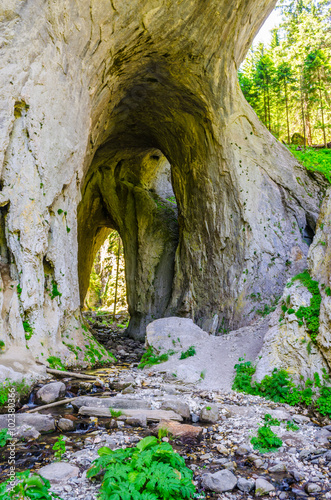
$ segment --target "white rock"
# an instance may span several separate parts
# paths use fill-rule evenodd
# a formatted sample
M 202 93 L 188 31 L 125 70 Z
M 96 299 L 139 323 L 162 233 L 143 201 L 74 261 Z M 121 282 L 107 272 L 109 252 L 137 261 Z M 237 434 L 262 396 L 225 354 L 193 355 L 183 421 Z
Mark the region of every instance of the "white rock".
M 55 430 L 55 421 L 52 415 L 41 414 L 37 413 L 30 414 L 26 413 L 15 414 L 15 421 L 17 426 L 25 425 L 30 426 L 34 428 L 39 432 L 46 432 L 50 431 Z M 0 429 L 8 428 L 8 418 L 13 416 L 6 414 L 0 416 Z
M 69 419 L 65 418 L 60 418 L 57 424 L 60 430 L 61 430 L 64 432 L 72 431 L 75 429 L 75 425 L 73 421 Z
M 273 491 L 275 491 L 275 487 L 269 482 L 262 478 L 257 478 L 255 482 L 255 496 L 262 496 L 269 493 Z
M 41 387 L 37 392 L 36 395 L 38 401 L 44 404 L 48 404 L 56 401 L 64 396 L 66 391 L 66 385 L 62 382 L 52 382 Z
M 77 478 L 80 472 L 79 468 L 68 463 L 64 462 L 54 462 L 39 469 L 38 472 L 41 476 L 49 480 L 53 484 L 62 484 L 68 480 L 72 478 Z
M 236 486 L 237 482 L 237 477 L 229 470 L 225 469 L 217 472 L 213 474 L 204 474 L 202 477 L 202 483 L 203 487 L 209 490 L 213 491 L 217 493 L 221 493 L 226 491 L 230 491 Z

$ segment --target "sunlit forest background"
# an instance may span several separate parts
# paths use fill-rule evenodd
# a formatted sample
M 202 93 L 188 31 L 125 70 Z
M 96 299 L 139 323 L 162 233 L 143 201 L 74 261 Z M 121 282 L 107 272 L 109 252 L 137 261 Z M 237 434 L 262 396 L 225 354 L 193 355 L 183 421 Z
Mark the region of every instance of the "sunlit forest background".
M 274 136 L 288 144 L 319 144 L 325 147 L 330 140 L 331 116 L 330 98 L 331 94 L 331 2 L 327 0 L 314 1 L 310 0 L 283 0 L 277 4 L 283 16 L 282 24 L 273 30 L 271 42 L 268 46 L 261 43 L 255 48 L 251 48 L 239 72 L 239 81 L 245 97 L 257 114 L 260 119 Z

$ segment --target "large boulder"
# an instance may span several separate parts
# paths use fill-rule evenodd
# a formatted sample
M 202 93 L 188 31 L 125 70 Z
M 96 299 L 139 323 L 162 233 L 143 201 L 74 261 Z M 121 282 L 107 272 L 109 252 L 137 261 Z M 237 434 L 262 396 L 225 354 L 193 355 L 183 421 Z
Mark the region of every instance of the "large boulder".
M 43 386 L 37 391 L 36 395 L 38 402 L 43 403 L 41 404 L 46 404 L 54 402 L 64 396 L 66 391 L 66 385 L 62 382 L 52 382 Z
M 64 462 L 56 462 L 45 466 L 38 470 L 38 474 L 39 474 L 43 477 L 48 480 L 53 484 L 62 484 L 69 480 L 73 478 L 77 478 L 80 472 L 79 468 L 71 464 Z
M 26 426 L 34 428 L 37 432 L 43 433 L 55 430 L 55 421 L 53 415 L 35 413 L 31 414 L 25 413 L 19 413 L 15 415 L 15 423 L 17 427 Z M 8 423 L 12 418 L 12 414 L 5 414 L 0 416 L 0 429 L 8 428 Z
M 210 335 L 194 324 L 192 319 L 171 317 L 157 320 L 149 324 L 147 328 L 146 345 L 152 347 L 158 355 L 168 354 L 168 361 L 144 369 L 150 372 L 162 372 L 174 377 L 179 381 L 194 385 L 202 389 L 221 390 L 231 390 L 234 373 L 234 366 L 240 357 L 247 355 L 247 359 L 255 359 L 262 346 L 264 334 L 267 328 L 267 322 L 263 322 L 257 325 L 240 329 L 223 336 L 217 337 Z M 217 408 L 203 412 L 203 418 L 215 421 Z M 189 352 L 193 355 L 180 359 Z

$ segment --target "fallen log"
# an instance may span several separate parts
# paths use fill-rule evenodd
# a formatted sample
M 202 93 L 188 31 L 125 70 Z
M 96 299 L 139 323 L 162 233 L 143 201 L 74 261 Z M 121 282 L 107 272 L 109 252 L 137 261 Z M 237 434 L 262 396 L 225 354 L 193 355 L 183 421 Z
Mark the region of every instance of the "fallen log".
M 24 413 L 33 413 L 37 412 L 41 410 L 47 409 L 53 407 L 58 406 L 74 401 L 78 396 L 77 397 L 69 398 L 51 403 L 45 405 L 39 406 L 30 410 L 28 410 Z
M 80 379 L 89 380 L 97 380 L 100 378 L 99 377 L 92 375 L 81 374 L 79 373 L 68 371 L 59 370 L 48 368 L 46 368 L 47 373 L 53 374 L 59 376 L 69 376 Z
M 36 407 L 32 409 L 25 412 L 23 413 L 34 413 L 39 411 L 40 410 L 48 409 L 49 408 L 62 405 L 73 401 L 79 398 L 81 398 L 81 396 L 77 396 L 75 397 L 69 398 L 44 405 Z M 97 396 L 101 397 L 102 395 L 104 396 L 108 396 L 112 393 L 106 392 L 104 393 L 98 393 L 90 395 L 89 397 Z
M 326 147 L 325 144 L 318 144 L 312 145 L 309 147 L 312 147 L 314 149 L 323 149 L 327 148 L 330 149 L 331 147 L 331 142 L 330 142 L 326 144 Z

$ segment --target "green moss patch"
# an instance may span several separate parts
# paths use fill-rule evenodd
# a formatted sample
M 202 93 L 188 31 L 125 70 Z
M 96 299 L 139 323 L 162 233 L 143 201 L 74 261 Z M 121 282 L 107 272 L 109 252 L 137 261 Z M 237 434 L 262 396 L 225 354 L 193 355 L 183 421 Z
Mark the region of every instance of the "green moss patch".
M 55 369 L 65 371 L 66 369 L 60 358 L 54 356 L 50 356 L 47 360 L 51 369 Z
M 23 321 L 23 328 L 25 332 L 25 336 L 26 340 L 30 340 L 30 339 L 34 333 L 34 331 L 33 329 L 27 320 L 25 321 Z
M 303 325 L 304 320 L 313 343 L 316 343 L 316 338 L 318 334 L 320 322 L 319 320 L 321 300 L 321 296 L 318 281 L 313 280 L 307 269 L 305 271 L 293 277 L 287 286 L 289 287 L 293 285 L 295 281 L 299 281 L 304 286 L 305 286 L 312 295 L 309 306 L 300 306 L 298 310 L 288 309 L 284 303 L 282 306 L 282 312 L 294 313 Z M 279 318 L 283 320 L 283 317 Z

